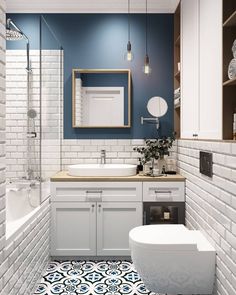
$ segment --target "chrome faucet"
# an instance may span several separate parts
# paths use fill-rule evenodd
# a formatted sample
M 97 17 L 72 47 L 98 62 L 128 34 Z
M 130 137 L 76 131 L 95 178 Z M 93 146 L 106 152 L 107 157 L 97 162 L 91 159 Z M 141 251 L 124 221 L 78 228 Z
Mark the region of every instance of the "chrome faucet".
M 101 150 L 100 163 L 101 164 L 106 164 L 106 150 Z

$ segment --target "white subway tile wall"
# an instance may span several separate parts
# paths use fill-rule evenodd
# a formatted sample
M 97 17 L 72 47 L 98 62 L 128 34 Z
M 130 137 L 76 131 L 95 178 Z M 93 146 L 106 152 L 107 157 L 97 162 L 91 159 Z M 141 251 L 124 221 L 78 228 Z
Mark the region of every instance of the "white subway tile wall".
M 132 140 L 124 139 L 97 139 L 99 140 L 93 139 L 90 140 L 86 139 L 62 139 L 62 169 L 67 171 L 68 165 L 72 164 L 89 163 L 100 163 L 100 151 L 105 148 L 106 152 L 106 163 L 121 164 L 119 163 L 137 164 L 138 162 L 139 154 L 132 149 L 137 146 L 141 146 L 145 143 L 143 139 L 136 139 Z
M 29 109 L 36 109 L 37 115 L 35 119 L 29 119 L 30 132 L 35 131 L 37 135 L 36 139 L 34 138 L 27 140 L 27 84 L 26 59 L 26 50 L 7 50 L 6 53 L 6 160 L 7 168 L 6 175 L 8 179 L 19 178 L 26 176 L 27 164 L 28 158 L 30 167 L 39 177 L 39 137 L 40 115 L 40 99 L 39 95 L 40 83 L 39 68 L 40 70 L 40 54 L 39 50 L 30 50 L 30 59 L 32 71 L 30 75 L 30 92 Z M 60 127 L 61 115 L 60 111 L 62 92 L 62 85 L 60 82 L 62 78 L 63 72 L 61 60 L 63 57 L 60 50 L 42 50 L 42 99 L 41 103 L 42 109 L 41 115 L 42 123 L 42 179 L 47 178 L 60 169 Z
M 26 176 L 27 164 L 27 157 L 29 157 L 29 166 L 39 177 L 39 141 L 38 137 L 27 140 L 27 87 L 26 54 L 26 50 L 6 50 L 6 166 L 7 164 L 6 175 L 7 179 L 20 178 Z M 32 68 L 32 72 L 29 77 L 30 81 L 30 94 L 29 109 L 35 109 L 37 113 L 36 119 L 29 119 L 30 132 L 34 130 L 39 135 L 39 55 L 39 50 L 30 50 L 30 63 Z
M 37 282 L 40 278 L 49 260 L 49 235 L 50 213 L 50 208 L 49 201 L 45 201 L 36 214 L 34 219 L 10 244 L 6 242 L 6 245 L 2 252 L 0 252 L 1 261 L 0 274 L 0 295 L 29 295 L 33 293 Z
M 6 4 L 5 0 L 0 0 L 0 266 L 3 261 L 3 251 L 5 244 L 5 214 L 6 216 L 5 209 L 5 193 L 6 189 L 5 188 L 5 50 L 6 46 L 5 35 L 5 16 Z M 3 283 L 2 277 L 0 275 L 0 290 Z
M 236 294 L 236 176 L 236 143 L 184 140 L 178 140 L 177 147 L 178 162 L 179 172 L 186 177 L 186 223 L 189 228 L 201 230 L 216 249 L 217 250 L 216 267 L 216 279 L 214 291 L 214 295 L 232 295 Z M 213 177 L 210 178 L 199 173 L 199 150 L 213 152 Z
M 49 201 L 45 201 L 34 216 L 34 220 L 24 228 L 12 242 L 6 241 L 5 234 L 5 224 L 6 220 L 5 207 L 5 127 L 5 36 L 5 1 L 0 0 L 0 158 L 1 162 L 0 167 L 0 295 L 29 295 L 33 293 L 36 283 L 41 276 L 41 274 L 47 263 L 49 258 L 49 236 L 50 206 Z M 21 82 L 17 85 L 22 93 L 17 96 L 16 105 L 13 104 L 8 107 L 15 109 L 12 114 L 13 116 L 8 121 L 13 123 L 8 127 L 15 126 L 13 131 L 10 129 L 8 134 L 13 134 L 6 140 L 16 140 L 7 144 L 7 149 L 8 157 L 13 159 L 12 164 L 19 173 L 23 170 L 18 166 L 23 166 L 25 162 L 18 162 L 25 151 L 24 140 L 21 136 L 24 130 L 25 118 L 26 111 L 24 98 L 26 93 L 24 87 L 26 87 L 23 76 L 24 70 L 17 64 L 16 68 L 9 69 L 14 77 L 16 83 Z M 10 96 L 17 92 L 13 85 L 8 85 L 7 94 Z M 37 85 L 33 91 L 33 95 L 37 94 Z M 19 51 L 19 56 L 23 55 Z M 34 107 L 38 108 L 37 103 Z M 37 73 L 36 68 L 34 73 Z
M 84 163 L 87 164 L 91 163 L 93 164 L 100 163 L 101 150 L 106 149 L 106 162 L 114 164 L 138 164 L 138 159 L 140 158 L 140 154 L 134 151 L 134 147 L 139 147 L 144 145 L 144 139 L 62 139 L 62 170 L 68 170 L 68 165 L 75 164 L 80 164 Z M 176 157 L 176 145 L 173 145 L 171 152 L 172 152 L 172 155 Z

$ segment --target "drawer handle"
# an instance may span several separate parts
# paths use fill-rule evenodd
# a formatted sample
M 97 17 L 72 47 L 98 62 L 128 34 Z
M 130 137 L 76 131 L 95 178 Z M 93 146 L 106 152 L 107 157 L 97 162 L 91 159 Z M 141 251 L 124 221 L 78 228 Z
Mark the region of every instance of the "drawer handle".
M 162 193 L 170 194 L 173 192 L 169 190 L 155 190 L 155 194 Z
M 101 190 L 88 190 L 87 189 L 86 194 L 101 194 L 104 192 Z

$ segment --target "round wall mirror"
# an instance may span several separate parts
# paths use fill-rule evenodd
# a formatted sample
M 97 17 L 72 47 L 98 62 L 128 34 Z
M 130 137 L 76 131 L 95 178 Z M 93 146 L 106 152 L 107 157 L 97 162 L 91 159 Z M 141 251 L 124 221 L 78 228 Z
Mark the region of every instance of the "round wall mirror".
M 159 97 L 155 96 L 155 97 L 150 98 L 147 105 L 147 109 L 150 114 L 155 117 L 161 117 L 165 115 L 168 109 L 168 106 L 165 100 L 161 97 Z

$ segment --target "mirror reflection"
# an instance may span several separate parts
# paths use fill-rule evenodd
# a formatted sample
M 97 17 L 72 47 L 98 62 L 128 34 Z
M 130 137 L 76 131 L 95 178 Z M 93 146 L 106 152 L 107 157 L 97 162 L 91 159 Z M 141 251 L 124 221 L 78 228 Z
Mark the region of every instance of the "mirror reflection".
M 130 127 L 130 89 L 131 77 L 130 70 L 122 70 L 117 69 L 111 70 L 103 70 L 73 69 L 72 75 L 73 81 L 72 89 L 73 97 L 73 127 L 82 128 L 126 128 Z
M 161 117 L 165 115 L 168 109 L 168 104 L 167 106 L 166 100 L 161 97 L 156 96 L 151 98 L 150 98 L 147 105 L 147 109 L 150 114 L 155 117 Z

